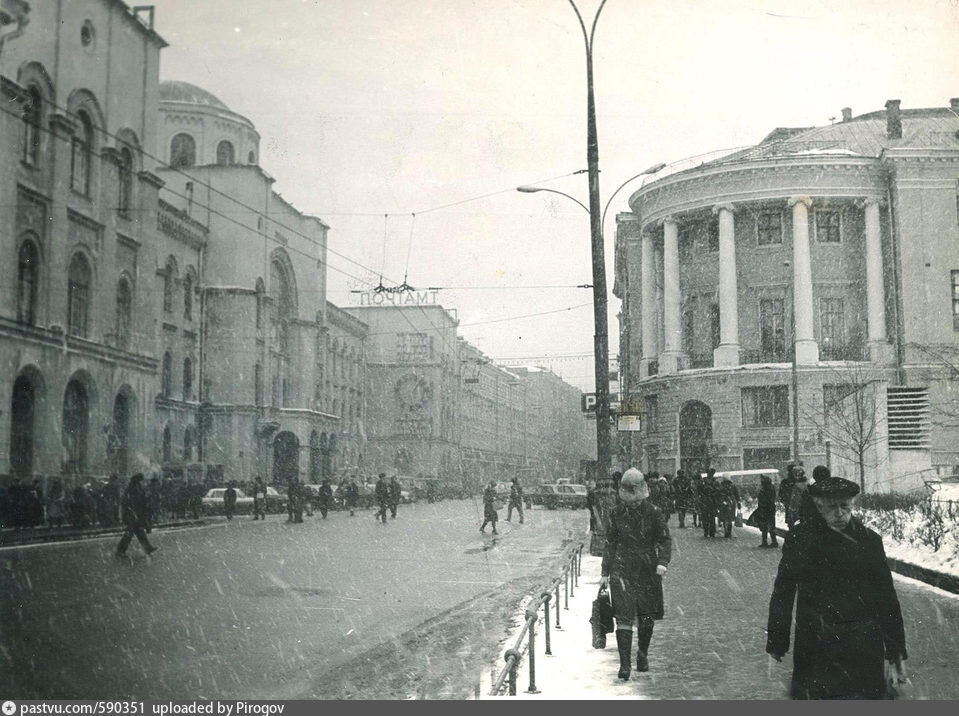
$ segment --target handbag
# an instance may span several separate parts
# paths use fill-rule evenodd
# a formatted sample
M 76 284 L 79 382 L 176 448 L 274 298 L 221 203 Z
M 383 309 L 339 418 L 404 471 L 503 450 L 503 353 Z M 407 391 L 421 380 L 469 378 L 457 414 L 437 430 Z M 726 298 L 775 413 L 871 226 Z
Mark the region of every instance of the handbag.
M 602 586 L 598 590 L 596 599 L 592 602 L 592 612 L 590 620 L 592 635 L 592 645 L 594 649 L 603 649 L 606 645 L 606 634 L 614 631 L 614 625 L 613 610 L 608 589 Z
M 759 520 L 758 516 L 759 510 L 758 508 L 750 514 L 745 523 L 746 525 L 754 527 L 759 527 Z

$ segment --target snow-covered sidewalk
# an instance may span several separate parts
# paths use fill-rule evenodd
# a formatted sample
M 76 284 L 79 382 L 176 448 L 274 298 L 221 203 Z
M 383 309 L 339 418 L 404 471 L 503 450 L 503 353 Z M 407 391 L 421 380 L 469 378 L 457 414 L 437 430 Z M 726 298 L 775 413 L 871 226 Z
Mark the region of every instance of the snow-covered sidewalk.
M 483 671 L 480 686 L 479 699 L 537 699 L 541 700 L 604 699 L 643 699 L 642 682 L 636 673 L 628 683 L 617 679 L 619 660 L 614 633 L 607 635 L 607 647 L 601 650 L 592 649 L 590 619 L 593 601 L 597 595 L 601 573 L 601 558 L 590 555 L 584 551 L 578 587 L 568 601 L 569 609 L 561 609 L 560 619 L 562 630 L 555 629 L 556 616 L 552 604 L 550 610 L 551 656 L 545 655 L 545 635 L 542 607 L 536 624 L 535 653 L 535 681 L 538 694 L 527 693 L 529 683 L 528 640 L 524 642 L 517 677 L 517 696 L 490 696 L 490 688 L 505 664 L 502 658 L 495 666 Z M 523 603 L 517 613 L 513 631 L 501 646 L 501 653 L 511 648 L 523 627 L 525 610 L 529 604 Z M 564 603 L 566 593 L 560 585 L 560 602 Z

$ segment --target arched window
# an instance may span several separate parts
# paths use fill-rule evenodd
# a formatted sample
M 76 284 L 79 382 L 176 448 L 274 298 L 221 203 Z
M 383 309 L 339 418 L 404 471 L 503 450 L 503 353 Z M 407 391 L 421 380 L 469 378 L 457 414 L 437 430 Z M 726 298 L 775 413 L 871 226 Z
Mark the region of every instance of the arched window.
M 21 245 L 18 258 L 18 322 L 34 325 L 36 318 L 36 307 L 39 278 L 39 253 L 35 242 L 30 238 L 26 238 Z
M 11 471 L 16 475 L 28 475 L 32 473 L 34 456 L 35 451 L 34 446 L 37 400 L 37 396 L 32 382 L 28 376 L 21 374 L 14 383 L 10 414 L 11 418 L 10 441 L 10 463 Z
M 65 393 L 62 420 L 62 427 L 63 443 L 66 454 L 67 464 L 67 470 L 79 473 L 85 471 L 87 464 L 87 446 L 89 426 L 89 400 L 86 390 L 79 380 L 73 379 L 68 383 Z
M 216 151 L 216 163 L 219 165 L 231 165 L 235 163 L 235 153 L 233 144 L 227 140 L 223 140 L 218 143 Z
M 184 320 L 192 320 L 193 297 L 194 285 L 194 279 L 192 271 L 188 270 L 185 277 L 183 286 L 184 292 Z
M 187 401 L 191 399 L 192 385 L 192 381 L 193 377 L 192 372 L 192 361 L 188 357 L 184 359 L 183 366 L 183 400 Z
M 256 163 L 256 159 L 254 151 L 251 150 L 248 155 L 248 164 L 252 165 Z
M 163 396 L 168 398 L 172 396 L 172 354 L 168 351 L 163 355 L 161 381 L 161 393 Z
M 119 180 L 118 191 L 118 211 L 122 217 L 129 217 L 130 210 L 132 205 L 133 181 L 133 156 L 129 148 L 123 147 L 120 151 Z
M 190 135 L 185 133 L 181 133 L 174 136 L 171 142 L 170 159 L 170 165 L 172 169 L 191 167 L 196 164 L 196 144 L 194 138 Z
M 42 96 L 39 90 L 34 86 L 29 88 L 29 99 L 24 109 L 23 118 L 24 122 L 23 151 L 22 160 L 33 167 L 38 162 L 42 133 Z
M 68 273 L 68 334 L 85 338 L 88 334 L 89 322 L 90 295 L 92 279 L 92 273 L 88 261 L 83 255 L 78 253 L 72 259 Z
M 176 265 L 171 256 L 167 263 L 165 268 L 164 277 L 163 302 L 163 309 L 165 313 L 172 313 L 173 307 L 175 287 L 176 269 Z
M 255 318 L 256 328 L 258 329 L 262 328 L 262 315 L 263 301 L 265 293 L 265 288 L 262 279 L 258 278 L 255 287 L 255 298 L 256 302 L 255 311 Z
M 129 342 L 132 323 L 133 296 L 130 284 L 126 277 L 122 277 L 118 283 L 117 287 L 116 304 L 116 339 L 118 347 L 125 349 L 129 346 Z
M 255 401 L 255 405 L 259 406 L 263 404 L 263 373 L 261 364 L 256 363 L 254 369 L 254 379 Z
M 164 427 L 162 442 L 162 463 L 170 463 L 172 460 L 172 436 L 170 427 L 168 425 Z
M 195 442 L 195 429 L 189 425 L 184 431 L 183 448 L 183 462 L 191 462 L 193 458 L 193 453 Z
M 71 144 L 72 149 L 71 158 L 71 188 L 88 197 L 90 190 L 90 177 L 92 165 L 92 156 L 94 145 L 93 125 L 88 114 L 80 110 L 77 114 L 79 126 L 73 136 Z

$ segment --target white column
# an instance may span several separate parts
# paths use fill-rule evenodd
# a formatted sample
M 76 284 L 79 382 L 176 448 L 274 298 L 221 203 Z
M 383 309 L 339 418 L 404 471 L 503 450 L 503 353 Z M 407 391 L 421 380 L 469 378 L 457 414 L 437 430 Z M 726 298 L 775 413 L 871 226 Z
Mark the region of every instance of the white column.
M 670 217 L 664 220 L 663 265 L 663 297 L 664 349 L 659 358 L 659 372 L 664 375 L 678 372 L 682 347 L 682 340 L 680 316 L 680 300 L 678 242 L 678 227 L 675 220 Z
M 719 232 L 719 297 L 720 319 L 720 344 L 714 351 L 714 367 L 732 367 L 740 364 L 740 348 L 738 332 L 738 293 L 735 244 L 734 213 L 733 205 L 726 205 L 714 207 L 714 213 L 718 214 Z
M 640 365 L 640 377 L 649 377 L 649 362 L 657 360 L 656 349 L 656 334 L 657 330 L 654 276 L 654 262 L 653 239 L 649 231 L 644 231 L 641 236 L 641 295 L 642 355 Z
M 868 199 L 864 202 L 866 265 L 866 280 L 868 341 L 871 361 L 885 362 L 894 358 L 886 333 L 883 265 L 882 260 L 879 199 Z
M 812 200 L 808 197 L 794 197 L 789 200 L 789 204 L 792 208 L 793 250 L 793 315 L 794 319 L 796 360 L 798 364 L 817 364 L 819 359 L 818 345 L 814 336 L 814 319 L 811 263 L 809 243 L 808 210 Z

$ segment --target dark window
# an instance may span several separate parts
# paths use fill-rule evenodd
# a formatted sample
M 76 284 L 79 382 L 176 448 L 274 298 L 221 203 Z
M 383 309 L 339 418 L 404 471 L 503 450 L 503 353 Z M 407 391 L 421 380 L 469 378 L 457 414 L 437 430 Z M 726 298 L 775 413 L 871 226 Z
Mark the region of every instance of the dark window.
M 843 354 L 845 345 L 843 298 L 821 298 L 820 303 L 820 349 L 824 359 L 837 359 Z
M 126 349 L 129 344 L 130 335 L 132 323 L 132 292 L 129 281 L 125 278 L 121 278 L 117 286 L 116 307 L 116 338 L 118 347 Z
M 18 258 L 18 322 L 32 325 L 36 322 L 36 308 L 39 277 L 39 253 L 35 242 L 29 238 L 22 242 Z
M 259 406 L 263 404 L 263 374 L 262 367 L 258 362 L 254 368 L 254 379 L 255 401 L 255 405 Z
M 11 405 L 10 438 L 10 467 L 13 474 L 26 476 L 32 474 L 34 455 L 34 442 L 36 415 L 36 396 L 33 384 L 26 375 L 19 375 L 14 384 Z
M 88 333 L 91 283 L 92 272 L 86 259 L 82 254 L 76 254 L 70 264 L 68 275 L 68 304 L 67 309 L 68 333 L 75 336 L 86 337 Z
M 255 164 L 256 159 L 255 158 L 255 153 L 251 150 L 248 155 L 248 164 L 252 165 Z
M 42 97 L 37 87 L 31 87 L 29 91 L 29 97 L 23 113 L 24 129 L 22 160 L 32 166 L 38 163 L 42 132 Z
M 690 356 L 694 351 L 694 347 L 695 303 L 691 302 L 683 312 L 682 317 L 682 338 L 683 352 Z
M 718 304 L 712 303 L 710 307 L 711 333 L 712 349 L 714 350 L 719 347 L 721 340 L 721 331 L 720 308 Z
M 757 217 L 757 245 L 762 246 L 782 243 L 782 221 L 781 212 L 777 211 L 765 211 L 759 213 Z
M 124 147 L 120 153 L 118 197 L 118 211 L 120 215 L 128 218 L 132 204 L 133 180 L 133 158 L 132 154 L 128 148 Z
M 839 211 L 817 210 L 815 213 L 815 228 L 817 241 L 821 243 L 839 243 L 841 239 L 841 224 Z
M 192 320 L 193 296 L 193 277 L 191 273 L 188 272 L 184 280 L 184 319 L 188 320 Z
M 161 393 L 163 396 L 168 398 L 172 396 L 172 354 L 168 351 L 163 355 L 161 381 Z
M 79 473 L 86 469 L 87 459 L 87 447 L 89 424 L 89 412 L 87 391 L 78 380 L 71 380 L 66 388 L 63 407 L 62 426 L 63 445 L 65 450 L 67 462 L 67 471 Z
M 184 401 L 188 401 L 191 399 L 193 374 L 191 358 L 185 358 L 183 364 L 183 374 L 182 395 Z
M 784 320 L 784 299 L 760 299 L 760 328 L 761 360 L 767 360 L 776 361 L 785 359 L 786 351 Z
M 193 457 L 193 452 L 195 441 L 195 430 L 191 427 L 187 427 L 184 432 L 183 449 L 183 458 L 184 462 L 191 462 Z
M 165 313 L 172 313 L 175 287 L 175 280 L 176 270 L 175 265 L 172 261 L 168 261 L 166 267 L 164 277 L 163 302 L 163 309 Z
M 764 427 L 789 426 L 788 391 L 788 386 L 742 387 L 742 419 L 744 427 Z
M 94 139 L 92 122 L 86 112 L 80 111 L 77 116 L 80 125 L 71 140 L 71 189 L 88 197 L 90 189 L 90 178 L 92 163 L 92 156 Z
M 216 153 L 216 163 L 219 165 L 231 165 L 235 163 L 235 156 L 234 147 L 232 143 L 226 140 L 224 140 L 218 143 Z
M 169 425 L 164 427 L 162 447 L 162 461 L 169 464 L 172 460 L 172 437 Z
M 951 273 L 952 299 L 952 306 L 953 324 L 954 330 L 959 331 L 959 271 L 953 270 Z
M 655 433 L 657 429 L 659 417 L 658 412 L 658 395 L 649 395 L 644 398 L 643 402 L 645 410 L 645 417 L 647 433 Z
M 195 141 L 191 135 L 184 133 L 180 133 L 173 137 L 171 141 L 170 160 L 170 166 L 175 169 L 191 167 L 196 164 L 196 145 Z

